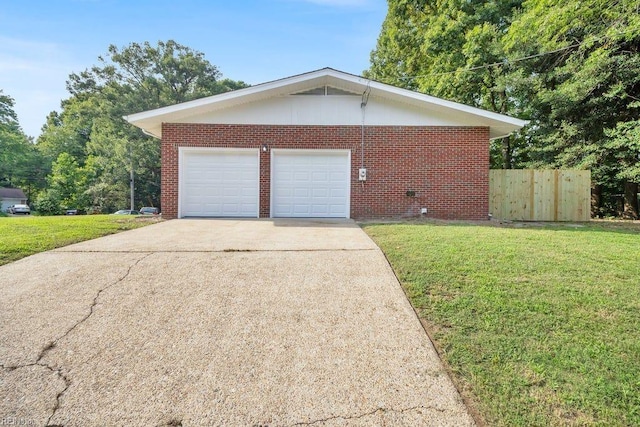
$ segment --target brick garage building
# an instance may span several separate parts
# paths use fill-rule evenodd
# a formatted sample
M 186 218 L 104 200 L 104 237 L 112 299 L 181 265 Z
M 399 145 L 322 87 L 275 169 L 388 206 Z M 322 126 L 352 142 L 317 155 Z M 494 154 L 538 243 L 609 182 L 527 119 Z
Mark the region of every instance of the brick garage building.
M 128 121 L 162 140 L 162 209 L 164 217 L 320 217 L 367 218 L 424 216 L 447 219 L 486 219 L 488 215 L 489 140 L 507 135 L 523 126 L 525 121 L 394 87 L 325 67 L 320 70 L 206 98 L 128 116 Z

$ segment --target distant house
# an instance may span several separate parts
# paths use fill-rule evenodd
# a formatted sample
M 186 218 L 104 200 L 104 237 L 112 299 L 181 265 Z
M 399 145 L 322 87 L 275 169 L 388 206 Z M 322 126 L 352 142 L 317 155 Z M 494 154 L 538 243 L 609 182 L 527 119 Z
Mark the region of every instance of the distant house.
M 6 212 L 9 207 L 16 204 L 27 204 L 27 198 L 23 191 L 17 188 L 0 188 L 0 211 Z

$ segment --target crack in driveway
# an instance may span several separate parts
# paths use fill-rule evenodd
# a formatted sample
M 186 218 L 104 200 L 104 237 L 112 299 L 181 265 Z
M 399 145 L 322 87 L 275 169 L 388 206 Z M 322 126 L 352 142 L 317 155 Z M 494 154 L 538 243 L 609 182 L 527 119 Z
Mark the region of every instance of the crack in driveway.
M 338 415 L 316 420 L 305 422 L 300 422 L 292 424 L 290 427 L 299 426 L 309 426 L 334 420 L 355 420 L 370 416 L 380 412 L 384 413 L 389 412 L 402 414 L 408 412 L 420 409 L 433 410 L 443 413 L 448 411 L 447 410 L 433 406 L 418 405 L 420 406 L 416 406 L 402 409 L 384 408 L 380 407 L 368 412 L 357 415 Z
M 55 402 L 51 415 L 48 418 L 45 426 L 50 427 L 56 427 L 56 425 L 49 424 L 60 407 L 60 400 L 63 395 L 71 385 L 71 381 L 69 377 L 63 373 L 63 367 L 54 367 L 42 362 L 42 360 L 48 352 L 57 346 L 58 342 L 66 337 L 80 325 L 86 321 L 94 314 L 95 308 L 102 293 L 108 289 L 124 281 L 130 274 L 133 268 L 146 258 L 153 254 L 153 252 L 147 252 L 145 255 L 139 258 L 129 266 L 125 274 L 120 277 L 112 283 L 100 288 L 97 292 L 89 308 L 89 312 L 83 317 L 76 322 L 60 336 L 46 344 L 39 354 L 35 362 L 21 365 L 11 366 L 0 365 L 1 368 L 8 371 L 12 371 L 17 369 L 38 366 L 45 368 L 55 374 L 64 381 L 65 387 L 56 395 Z

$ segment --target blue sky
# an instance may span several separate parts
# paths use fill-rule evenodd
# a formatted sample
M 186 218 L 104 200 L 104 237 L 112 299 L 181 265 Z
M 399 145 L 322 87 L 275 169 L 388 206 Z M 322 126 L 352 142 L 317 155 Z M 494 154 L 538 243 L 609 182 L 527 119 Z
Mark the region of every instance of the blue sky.
M 385 0 L 219 0 L 153 0 L 5 0 L 0 10 L 0 89 L 16 100 L 15 110 L 26 134 L 37 137 L 49 111 L 59 110 L 60 101 L 68 97 L 64 84 L 70 73 L 81 71 L 97 63 L 97 57 L 105 54 L 110 43 L 122 47 L 130 43 L 171 39 L 205 54 L 205 58 L 220 69 L 224 77 L 256 84 L 329 66 L 349 73 L 358 74 L 369 67 L 369 54 L 374 47 L 387 9 Z

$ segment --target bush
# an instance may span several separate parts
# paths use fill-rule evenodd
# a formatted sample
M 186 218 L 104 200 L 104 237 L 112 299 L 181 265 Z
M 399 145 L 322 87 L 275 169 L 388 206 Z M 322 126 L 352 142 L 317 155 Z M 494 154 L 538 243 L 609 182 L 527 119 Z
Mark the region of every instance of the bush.
M 35 202 L 35 206 L 36 210 L 42 215 L 58 215 L 62 213 L 62 209 L 60 199 L 60 195 L 56 191 L 48 190 L 39 195 Z

